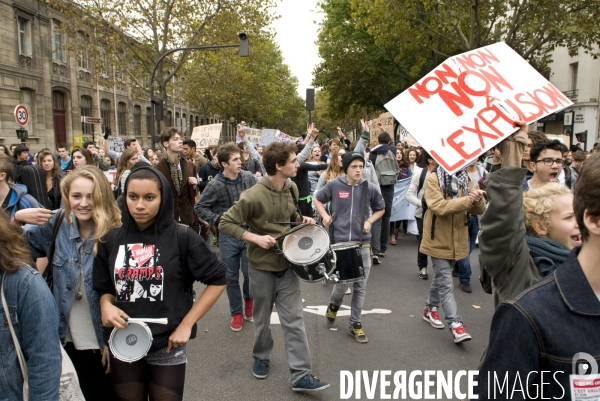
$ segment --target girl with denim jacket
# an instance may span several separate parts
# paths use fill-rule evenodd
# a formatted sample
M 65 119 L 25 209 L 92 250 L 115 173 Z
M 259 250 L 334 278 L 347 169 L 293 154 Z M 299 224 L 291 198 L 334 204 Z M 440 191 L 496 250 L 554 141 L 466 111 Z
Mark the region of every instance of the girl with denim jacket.
M 106 365 L 108 358 L 108 351 L 103 339 L 103 331 L 98 293 L 92 288 L 92 272 L 99 241 L 107 232 L 120 225 L 120 213 L 107 180 L 102 171 L 95 167 L 86 165 L 74 170 L 61 181 L 61 190 L 64 207 L 63 218 L 59 219 L 61 212 L 57 210 L 47 223 L 41 226 L 26 226 L 26 235 L 33 258 L 43 258 L 49 255 L 56 224 L 58 219 L 60 225 L 56 233 L 54 254 L 47 267 L 53 270 L 53 292 L 59 316 L 58 334 L 77 371 L 82 391 L 87 400 L 105 400 L 114 399 L 111 382 Z
M 29 394 L 30 400 L 58 400 L 61 370 L 55 367 L 61 365 L 61 353 L 58 342 L 58 314 L 50 292 L 45 282 L 37 271 L 28 266 L 31 262 L 31 255 L 18 227 L 10 223 L 7 213 L 0 213 L 0 246 L 2 253 L 0 260 L 0 279 L 3 283 L 3 289 L 11 320 L 21 349 L 27 362 Z M 18 359 L 15 345 L 12 338 L 4 308 L 0 308 L 0 399 L 23 399 L 22 391 L 24 379 Z

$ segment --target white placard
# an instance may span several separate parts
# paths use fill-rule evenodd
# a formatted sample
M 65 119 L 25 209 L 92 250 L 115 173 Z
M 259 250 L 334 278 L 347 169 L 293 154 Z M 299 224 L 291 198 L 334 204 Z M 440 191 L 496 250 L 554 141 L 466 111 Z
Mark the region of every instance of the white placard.
M 472 161 L 515 131 L 514 121 L 532 122 L 572 105 L 571 101 L 506 44 L 501 42 L 449 58 L 418 82 L 384 106 L 439 164 L 450 174 L 462 169 Z
M 214 124 L 198 126 L 194 128 L 191 137 L 191 139 L 195 141 L 198 149 L 205 149 L 209 147 L 214 147 L 218 146 L 220 136 L 222 127 L 222 124 Z

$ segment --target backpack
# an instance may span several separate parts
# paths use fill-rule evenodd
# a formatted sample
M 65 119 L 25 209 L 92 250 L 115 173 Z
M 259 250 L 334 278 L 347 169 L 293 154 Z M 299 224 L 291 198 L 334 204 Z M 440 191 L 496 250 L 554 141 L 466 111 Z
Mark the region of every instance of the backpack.
M 27 193 L 37 200 L 44 208 L 51 209 L 52 205 L 48 197 L 44 172 L 41 166 L 37 165 L 28 165 L 17 168 L 16 175 L 13 182 L 27 186 Z
M 395 154 L 388 150 L 388 151 L 382 154 L 378 154 L 376 158 L 375 164 L 375 168 L 379 183 L 382 186 L 386 186 L 393 185 L 397 182 L 398 174 L 398 165 Z

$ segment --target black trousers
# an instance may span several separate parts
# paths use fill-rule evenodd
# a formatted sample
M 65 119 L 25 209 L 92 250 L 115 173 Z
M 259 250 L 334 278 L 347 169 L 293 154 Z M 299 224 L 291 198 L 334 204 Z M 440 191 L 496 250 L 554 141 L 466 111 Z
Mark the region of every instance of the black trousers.
M 418 241 L 418 260 L 417 258 L 418 265 L 418 269 L 425 268 L 427 267 L 428 263 L 427 255 L 420 252 L 420 247 L 422 239 L 423 231 L 423 220 L 424 219 L 415 217 L 419 233 L 417 237 Z
M 69 356 L 74 366 L 77 373 L 80 386 L 86 401 L 92 401 L 115 400 L 111 378 L 111 374 L 105 374 L 107 366 L 102 366 L 102 352 L 99 350 L 76 350 L 72 342 L 68 342 L 65 347 L 65 350 Z

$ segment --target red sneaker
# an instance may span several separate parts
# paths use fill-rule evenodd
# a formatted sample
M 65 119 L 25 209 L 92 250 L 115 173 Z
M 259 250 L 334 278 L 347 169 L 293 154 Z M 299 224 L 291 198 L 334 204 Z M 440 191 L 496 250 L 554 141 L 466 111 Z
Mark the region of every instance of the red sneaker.
M 249 321 L 253 321 L 253 300 L 251 299 L 244 299 L 244 305 L 245 319 Z
M 464 341 L 468 341 L 471 340 L 471 336 L 464 330 L 465 326 L 464 327 L 463 323 L 459 323 L 455 322 L 456 323 L 452 323 L 449 329 L 453 337 L 454 342 L 458 344 Z
M 231 321 L 230 326 L 231 330 L 235 331 L 236 332 L 241 331 L 243 324 L 243 316 L 240 312 L 239 314 L 234 314 Z
M 441 329 L 445 326 L 444 325 L 439 318 L 438 312 L 436 307 L 432 307 L 431 310 L 429 307 L 425 307 L 423 314 L 423 319 L 432 325 L 434 328 Z
M 391 245 L 395 245 L 397 244 L 395 236 L 392 235 L 390 239 L 390 243 Z

